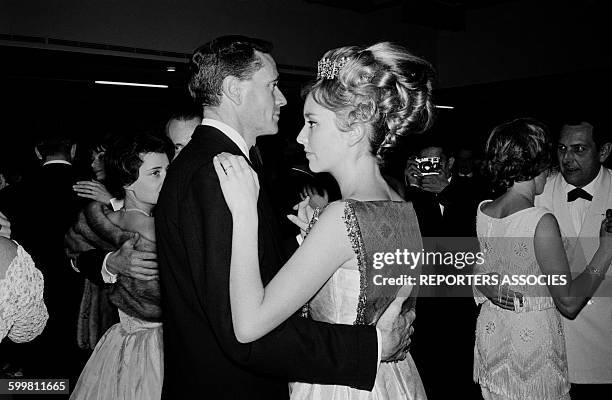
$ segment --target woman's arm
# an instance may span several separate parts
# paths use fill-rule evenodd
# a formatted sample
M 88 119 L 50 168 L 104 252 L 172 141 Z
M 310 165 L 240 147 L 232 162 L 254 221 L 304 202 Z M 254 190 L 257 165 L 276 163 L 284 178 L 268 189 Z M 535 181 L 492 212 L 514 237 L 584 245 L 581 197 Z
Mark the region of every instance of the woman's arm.
M 343 222 L 344 203 L 334 203 L 329 205 L 300 247 L 267 286 L 264 288 L 260 276 L 257 251 L 257 214 L 233 214 L 232 252 L 230 274 L 230 295 L 233 325 L 237 339 L 243 343 L 254 341 L 268 333 L 288 318 L 307 302 L 324 284 L 337 269 L 354 256 Z
M 343 222 L 344 203 L 334 203 L 329 205 L 300 247 L 266 287 L 262 283 L 258 260 L 258 230 L 257 203 L 259 188 L 257 177 L 243 158 L 220 155 L 213 162 L 225 199 L 232 214 L 232 250 L 230 266 L 230 300 L 233 326 L 236 337 L 242 343 L 251 342 L 265 335 L 292 315 L 310 299 L 339 267 L 354 256 Z
M 600 245 L 589 264 L 582 273 L 573 280 L 571 274 L 566 254 L 562 243 L 560 230 L 556 218 L 551 214 L 545 214 L 538 223 L 535 234 L 534 243 L 536 259 L 544 275 L 560 275 L 565 277 L 565 285 L 549 285 L 548 287 L 557 307 L 562 314 L 569 318 L 575 318 L 585 304 L 587 299 L 592 296 L 602 281 L 612 261 L 612 251 L 611 234 L 607 231 L 612 231 L 612 223 L 605 219 L 600 230 Z

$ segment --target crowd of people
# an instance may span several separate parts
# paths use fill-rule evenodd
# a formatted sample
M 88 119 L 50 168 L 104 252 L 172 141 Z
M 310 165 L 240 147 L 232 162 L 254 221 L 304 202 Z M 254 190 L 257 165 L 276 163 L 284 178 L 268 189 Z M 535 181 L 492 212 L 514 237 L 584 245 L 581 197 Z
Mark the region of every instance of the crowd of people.
M 295 226 L 296 239 L 286 237 L 256 143 L 258 137 L 276 134 L 282 109 L 288 103 L 278 86 L 279 76 L 269 42 L 241 36 L 222 36 L 195 50 L 188 89 L 200 111 L 173 113 L 159 134 L 144 132 L 105 136 L 91 147 L 91 179 L 83 179 L 73 165 L 77 144 L 67 136 L 47 135 L 34 148 L 42 167 L 0 191 L 0 360 L 4 378 L 69 378 L 70 399 L 172 399 L 197 397 L 251 399 L 447 399 L 450 395 L 473 399 L 607 399 L 612 383 L 612 287 L 606 279 L 612 256 L 612 171 L 602 166 L 612 150 L 606 131 L 588 122 L 567 121 L 557 136 L 538 120 L 522 117 L 494 127 L 478 160 L 477 149 L 453 148 L 428 132 L 435 122 L 432 86 L 435 73 L 431 64 L 399 45 L 383 41 L 370 46 L 346 46 L 327 51 L 318 63 L 317 78 L 304 89 L 304 124 L 296 139 L 305 152 L 309 173 L 332 177 L 323 186 L 301 185 L 295 195 L 302 198 L 288 218 Z M 482 254 L 482 263 L 420 262 L 411 267 L 385 260 L 384 275 L 416 277 L 401 284 L 377 285 L 375 255 L 401 251 L 413 253 Z M 384 171 L 389 157 L 398 148 L 409 148 L 401 182 Z M 473 285 L 424 284 L 421 276 L 486 277 Z M 545 277 L 547 283 L 536 285 L 502 279 L 514 276 Z M 38 193 L 47 193 L 43 204 Z

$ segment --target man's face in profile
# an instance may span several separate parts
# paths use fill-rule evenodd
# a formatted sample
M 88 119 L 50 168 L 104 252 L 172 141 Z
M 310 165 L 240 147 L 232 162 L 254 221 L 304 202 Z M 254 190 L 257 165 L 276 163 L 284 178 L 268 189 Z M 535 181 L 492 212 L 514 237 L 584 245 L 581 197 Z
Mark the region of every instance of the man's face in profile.
M 278 87 L 278 83 L 279 75 L 273 58 L 268 54 L 257 52 L 255 53 L 262 61 L 262 67 L 253 74 L 252 78 L 244 82 L 244 100 L 240 112 L 241 118 L 245 126 L 248 126 L 254 136 L 270 135 L 278 133 L 278 123 L 280 116 L 280 110 L 287 102 L 284 96 Z
M 187 144 L 190 140 L 193 133 L 196 127 L 200 125 L 202 121 L 200 118 L 196 118 L 189 120 L 184 120 L 172 119 L 168 124 L 167 135 L 174 145 L 175 149 L 175 158 L 179 153 Z

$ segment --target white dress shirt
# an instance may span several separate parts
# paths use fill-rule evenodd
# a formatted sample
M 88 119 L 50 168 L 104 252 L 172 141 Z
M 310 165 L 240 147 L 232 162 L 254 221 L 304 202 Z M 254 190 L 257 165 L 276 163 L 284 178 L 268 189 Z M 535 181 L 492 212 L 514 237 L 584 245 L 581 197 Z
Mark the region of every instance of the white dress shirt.
M 582 198 L 578 198 L 572 202 L 568 202 L 568 207 L 569 211 L 575 231 L 578 235 L 581 231 L 582 225 L 587 211 L 592 202 Z M 598 175 L 591 181 L 592 182 L 581 188 L 592 196 L 594 196 L 596 189 L 600 186 L 600 182 L 602 178 L 602 168 L 601 166 Z M 576 186 L 569 184 L 564 179 L 564 187 L 566 195 L 572 190 L 576 188 Z
M 42 166 L 45 166 L 51 164 L 59 164 L 72 165 L 72 163 L 66 160 L 63 160 L 59 159 L 57 160 L 50 160 L 43 163 Z
M 208 118 L 204 118 L 202 121 L 202 125 L 210 126 L 215 128 L 219 130 L 223 133 L 236 144 L 243 153 L 250 162 L 249 153 L 249 149 L 245 140 L 235 129 L 228 125 L 220 121 L 214 119 Z

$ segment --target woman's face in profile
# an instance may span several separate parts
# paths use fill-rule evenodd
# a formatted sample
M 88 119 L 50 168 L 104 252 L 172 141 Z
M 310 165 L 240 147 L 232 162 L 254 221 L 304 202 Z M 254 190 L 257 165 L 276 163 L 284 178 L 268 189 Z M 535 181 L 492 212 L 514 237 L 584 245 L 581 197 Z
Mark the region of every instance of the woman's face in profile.
M 139 155 L 143 161 L 139 169 L 138 179 L 125 189 L 133 191 L 136 200 L 149 204 L 156 205 L 158 197 L 165 178 L 169 162 L 168 156 L 164 153 L 147 153 Z
M 308 160 L 311 171 L 316 172 L 325 172 L 330 170 L 334 164 L 343 159 L 344 155 L 343 150 L 345 147 L 342 138 L 343 132 L 341 132 L 336 124 L 336 116 L 334 112 L 316 103 L 311 95 L 308 95 L 305 102 L 303 114 L 305 123 L 297 138 L 297 142 L 304 146 L 304 151 Z
M 98 148 L 92 151 L 92 158 L 91 167 L 97 181 L 102 181 L 106 178 L 105 174 L 104 159 L 105 150 Z

